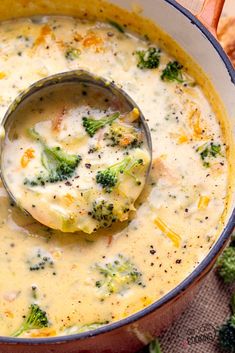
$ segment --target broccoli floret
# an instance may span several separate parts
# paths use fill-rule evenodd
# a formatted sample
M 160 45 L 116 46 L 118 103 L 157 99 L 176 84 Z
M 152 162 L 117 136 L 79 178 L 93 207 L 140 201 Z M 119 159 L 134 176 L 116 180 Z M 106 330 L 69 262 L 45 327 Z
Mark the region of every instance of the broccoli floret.
M 68 60 L 73 61 L 79 57 L 81 53 L 82 52 L 78 49 L 74 48 L 70 47 L 72 48 L 68 48 L 65 53 L 65 58 Z
M 223 253 L 219 258 L 217 262 L 218 270 L 219 275 L 222 277 L 225 283 L 230 283 L 235 282 L 235 247 L 229 246 L 229 247 L 225 249 Z
M 110 144 L 112 147 L 117 146 L 124 148 L 135 148 L 140 147 L 143 142 L 143 137 L 141 132 L 137 129 L 131 126 L 125 125 L 123 124 L 113 123 L 109 131 L 105 135 L 105 139 L 110 141 Z
M 212 157 L 215 158 L 219 155 L 223 155 L 221 153 L 221 145 L 219 144 L 215 144 L 212 142 L 208 144 L 203 144 L 202 146 L 198 147 L 196 151 L 200 153 L 201 160 L 203 161 L 203 166 L 205 167 L 209 167 L 210 165 L 209 161 L 208 163 L 208 158 Z
M 151 47 L 146 50 L 136 51 L 136 56 L 137 54 L 138 60 L 137 67 L 141 69 L 153 69 L 158 68 L 160 61 L 160 50 L 154 47 Z
M 119 111 L 109 116 L 104 117 L 100 119 L 89 118 L 87 117 L 83 117 L 83 126 L 90 137 L 93 137 L 98 130 L 102 128 L 106 125 L 111 125 L 113 121 L 117 119 L 120 115 Z
M 23 333 L 29 330 L 36 329 L 44 328 L 49 326 L 49 323 L 46 312 L 41 309 L 37 304 L 31 304 L 28 315 L 18 330 L 12 334 L 13 337 L 17 337 L 21 335 Z
M 221 145 L 219 144 L 210 143 L 209 145 L 204 146 L 203 150 L 200 153 L 201 159 L 204 160 L 205 160 L 206 157 L 210 157 L 210 156 L 214 157 L 218 157 L 216 156 L 221 153 Z
M 156 339 L 151 342 L 150 342 L 148 346 L 146 346 L 139 351 L 137 352 L 140 353 L 162 353 L 162 352 L 159 341 L 157 340 L 159 339 Z
M 182 71 L 183 66 L 177 61 L 170 61 L 166 66 L 163 71 L 161 75 L 161 79 L 164 81 L 176 81 L 180 83 L 184 82 Z
M 98 171 L 96 178 L 97 183 L 101 184 L 101 185 L 105 190 L 107 192 L 111 192 L 113 188 L 114 187 L 115 187 L 118 181 L 118 174 L 123 173 L 129 163 L 130 163 L 131 157 L 126 157 L 121 161 L 102 171 Z
M 118 178 L 119 174 L 126 174 L 130 175 L 134 178 L 135 178 L 137 183 L 138 184 L 140 185 L 140 182 L 136 179 L 135 176 L 131 174 L 131 170 L 135 167 L 140 166 L 138 165 L 143 165 L 143 161 L 142 159 L 134 160 L 129 156 L 127 156 L 121 161 L 113 165 L 102 171 L 98 171 L 96 178 L 97 183 L 101 185 L 104 189 L 106 192 L 110 193 L 117 184 L 118 182 Z
M 49 182 L 53 183 L 59 181 L 67 180 L 69 178 L 73 175 L 76 168 L 81 160 L 81 157 L 77 155 L 72 155 L 65 152 L 59 147 L 54 147 L 52 148 L 46 147 L 42 158 L 44 167 L 49 171 Z
M 99 201 L 95 201 L 92 206 L 92 209 L 91 214 L 92 218 L 98 221 L 100 227 L 105 228 L 110 227 L 114 221 L 115 222 L 117 220 L 116 216 L 114 216 L 113 212 L 114 206 L 112 203 L 108 203 L 106 200 L 103 200 Z
M 234 353 L 235 351 L 235 294 L 233 294 L 231 302 L 232 311 L 232 315 L 227 322 L 220 327 L 218 334 L 219 344 L 221 348 L 225 351 L 230 353 Z
M 95 284 L 97 288 L 101 289 L 106 297 L 114 293 L 121 293 L 129 289 L 132 283 L 137 285 L 144 286 L 141 280 L 142 279 L 142 275 L 140 271 L 138 271 L 134 264 L 131 263 L 129 259 L 126 259 L 123 255 L 119 254 L 113 262 L 109 262 L 103 265 L 99 264 L 96 264 L 95 268 L 99 273 L 102 276 L 100 280 L 97 280 Z
M 150 343 L 148 349 L 149 349 L 149 353 L 160 353 L 162 352 L 159 341 L 156 339 Z
M 34 129 L 30 129 L 29 132 L 30 136 L 40 142 L 43 147 L 42 158 L 41 156 L 42 164 L 47 171 L 48 172 L 39 175 L 32 179 L 26 178 L 24 182 L 25 185 L 35 186 L 40 185 L 44 185 L 47 183 L 54 183 L 60 181 L 66 180 L 71 177 L 72 177 L 75 171 L 81 160 L 81 158 L 79 155 L 69 154 L 64 151 L 59 147 L 50 147 L 46 144 L 38 133 Z
M 54 263 L 53 259 L 50 254 L 39 248 L 36 252 L 31 258 L 26 261 L 28 265 L 30 271 L 38 271 L 50 268 L 52 269 L 54 267 Z

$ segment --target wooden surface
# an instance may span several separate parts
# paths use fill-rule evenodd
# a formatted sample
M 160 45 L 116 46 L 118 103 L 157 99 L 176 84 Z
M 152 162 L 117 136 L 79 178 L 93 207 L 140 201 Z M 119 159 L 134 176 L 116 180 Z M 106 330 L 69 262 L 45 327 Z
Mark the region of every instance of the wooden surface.
M 225 4 L 221 18 L 219 24 L 218 30 L 217 32 L 218 38 L 222 46 L 229 57 L 235 68 L 235 0 L 225 0 Z M 202 7 L 203 0 L 178 0 L 179 3 L 190 10 L 195 15 L 199 13 Z
M 179 3 L 187 8 L 195 14 L 199 12 L 202 6 L 203 2 L 203 0 L 178 0 Z M 235 0 L 226 0 L 225 3 L 224 11 L 224 15 L 228 16 L 232 14 L 235 16 Z

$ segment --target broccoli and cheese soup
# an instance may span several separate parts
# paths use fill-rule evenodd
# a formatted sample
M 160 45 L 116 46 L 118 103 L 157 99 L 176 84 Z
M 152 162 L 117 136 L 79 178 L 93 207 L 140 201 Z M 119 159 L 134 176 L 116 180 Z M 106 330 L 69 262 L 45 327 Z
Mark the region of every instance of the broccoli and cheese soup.
M 26 100 L 14 114 L 12 122 L 8 128 L 3 151 L 3 173 L 8 186 L 20 206 L 25 209 L 36 219 L 46 226 L 66 232 L 72 232 L 80 230 L 89 234 L 100 228 L 110 227 L 114 222 L 127 220 L 131 211 L 135 209 L 134 204 L 144 186 L 150 163 L 150 153 L 146 144 L 145 131 L 141 122 L 138 108 L 134 107 L 131 111 L 126 112 L 127 106 L 124 101 L 124 97 L 116 95 L 104 88 L 82 83 L 71 82 L 53 86 L 42 90 Z
M 61 72 L 77 69 L 84 69 L 114 82 L 131 96 L 143 113 L 150 128 L 153 147 L 153 160 L 148 182 L 138 199 L 139 192 L 137 180 L 143 176 L 139 170 L 144 167 L 142 161 L 127 173 L 116 173 L 114 179 L 105 179 L 104 171 L 125 160 L 128 167 L 131 160 L 145 160 L 141 134 L 134 120 L 125 120 L 125 112 L 104 103 L 95 114 L 95 119 L 111 119 L 109 123 L 95 132 L 90 122 L 95 106 L 91 106 L 92 114 L 88 115 L 87 106 L 90 95 L 87 91 L 83 96 L 84 106 L 76 106 L 68 88 L 57 104 L 53 96 L 34 102 L 32 109 L 23 112 L 13 135 L 9 137 L 8 152 L 5 156 L 5 171 L 22 199 L 21 190 L 28 190 L 30 211 L 37 219 L 37 206 L 46 201 L 44 218 L 54 218 L 47 210 L 52 207 L 59 212 L 66 213 L 72 204 L 81 202 L 80 189 L 91 183 L 103 195 L 91 196 L 97 202 L 92 210 L 88 207 L 83 210 L 83 217 L 76 215 L 83 224 L 85 232 L 70 233 L 70 225 L 63 213 L 61 219 L 63 224 L 59 226 L 64 232 L 44 226 L 12 204 L 1 186 L 0 234 L 0 335 L 30 337 L 42 337 L 85 332 L 124 318 L 144 308 L 163 296 L 188 276 L 209 252 L 221 231 L 227 210 L 230 182 L 229 141 L 225 135 L 221 118 L 209 101 L 197 77 L 193 77 L 181 57 L 175 57 L 165 51 L 160 42 L 151 41 L 146 31 L 141 35 L 112 21 L 103 22 L 84 20 L 68 17 L 51 16 L 39 18 L 25 18 L 0 23 L 0 80 L 1 90 L 0 112 L 3 117 L 9 105 L 20 92 L 39 79 Z M 128 194 L 127 216 L 124 211 L 117 215 L 119 198 L 116 206 L 110 201 L 118 191 Z M 44 191 L 50 187 L 50 198 L 45 198 Z M 112 207 L 105 207 L 103 197 L 110 203 Z M 122 219 L 126 222 L 112 222 L 113 218 Z M 66 160 L 66 168 L 60 166 L 62 161 Z M 71 185 L 79 185 L 76 191 Z M 66 170 L 66 181 L 63 176 Z

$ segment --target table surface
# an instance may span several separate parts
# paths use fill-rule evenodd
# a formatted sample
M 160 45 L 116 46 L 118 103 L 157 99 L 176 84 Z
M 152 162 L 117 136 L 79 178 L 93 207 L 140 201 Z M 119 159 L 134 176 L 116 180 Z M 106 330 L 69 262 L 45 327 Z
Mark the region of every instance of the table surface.
M 178 2 L 189 9 L 194 13 L 197 13 L 200 9 L 203 3 L 203 0 L 178 0 Z M 235 17 L 235 0 L 225 0 L 225 4 L 223 14 L 228 16 L 229 15 L 233 14 Z

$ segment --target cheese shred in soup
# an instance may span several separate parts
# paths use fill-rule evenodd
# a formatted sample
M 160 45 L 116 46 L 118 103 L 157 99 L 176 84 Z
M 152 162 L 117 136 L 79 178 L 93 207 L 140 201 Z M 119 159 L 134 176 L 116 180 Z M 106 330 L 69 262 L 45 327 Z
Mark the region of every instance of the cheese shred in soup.
M 124 318 L 144 308 L 163 296 L 186 278 L 208 253 L 218 236 L 226 212 L 230 169 L 227 154 L 226 140 L 217 117 L 198 83 L 176 59 L 158 48 L 158 44 L 150 42 L 147 36 L 138 36 L 115 23 L 91 22 L 68 17 L 44 17 L 40 19 L 22 19 L 2 22 L 0 26 L 0 81 L 1 88 L 0 109 L 2 117 L 13 99 L 33 82 L 56 73 L 81 68 L 113 81 L 127 92 L 141 109 L 150 127 L 153 145 L 153 162 L 148 184 L 135 205 L 136 210 L 128 222 L 114 224 L 111 228 L 103 229 L 89 235 L 82 233 L 71 234 L 53 230 L 42 225 L 12 205 L 2 186 L 0 190 L 1 204 L 0 221 L 0 335 L 27 337 L 43 337 L 84 332 Z M 17 145 L 9 156 L 9 161 L 17 157 L 19 161 L 18 169 L 12 177 L 16 178 L 21 168 L 34 163 L 35 152 L 30 145 L 24 146 Z M 33 327 L 29 325 L 28 315 L 40 312 L 41 321 Z M 46 137 L 46 128 L 42 126 L 43 136 Z M 70 196 L 64 202 L 70 202 Z M 22 117 L 22 128 L 25 123 Z

